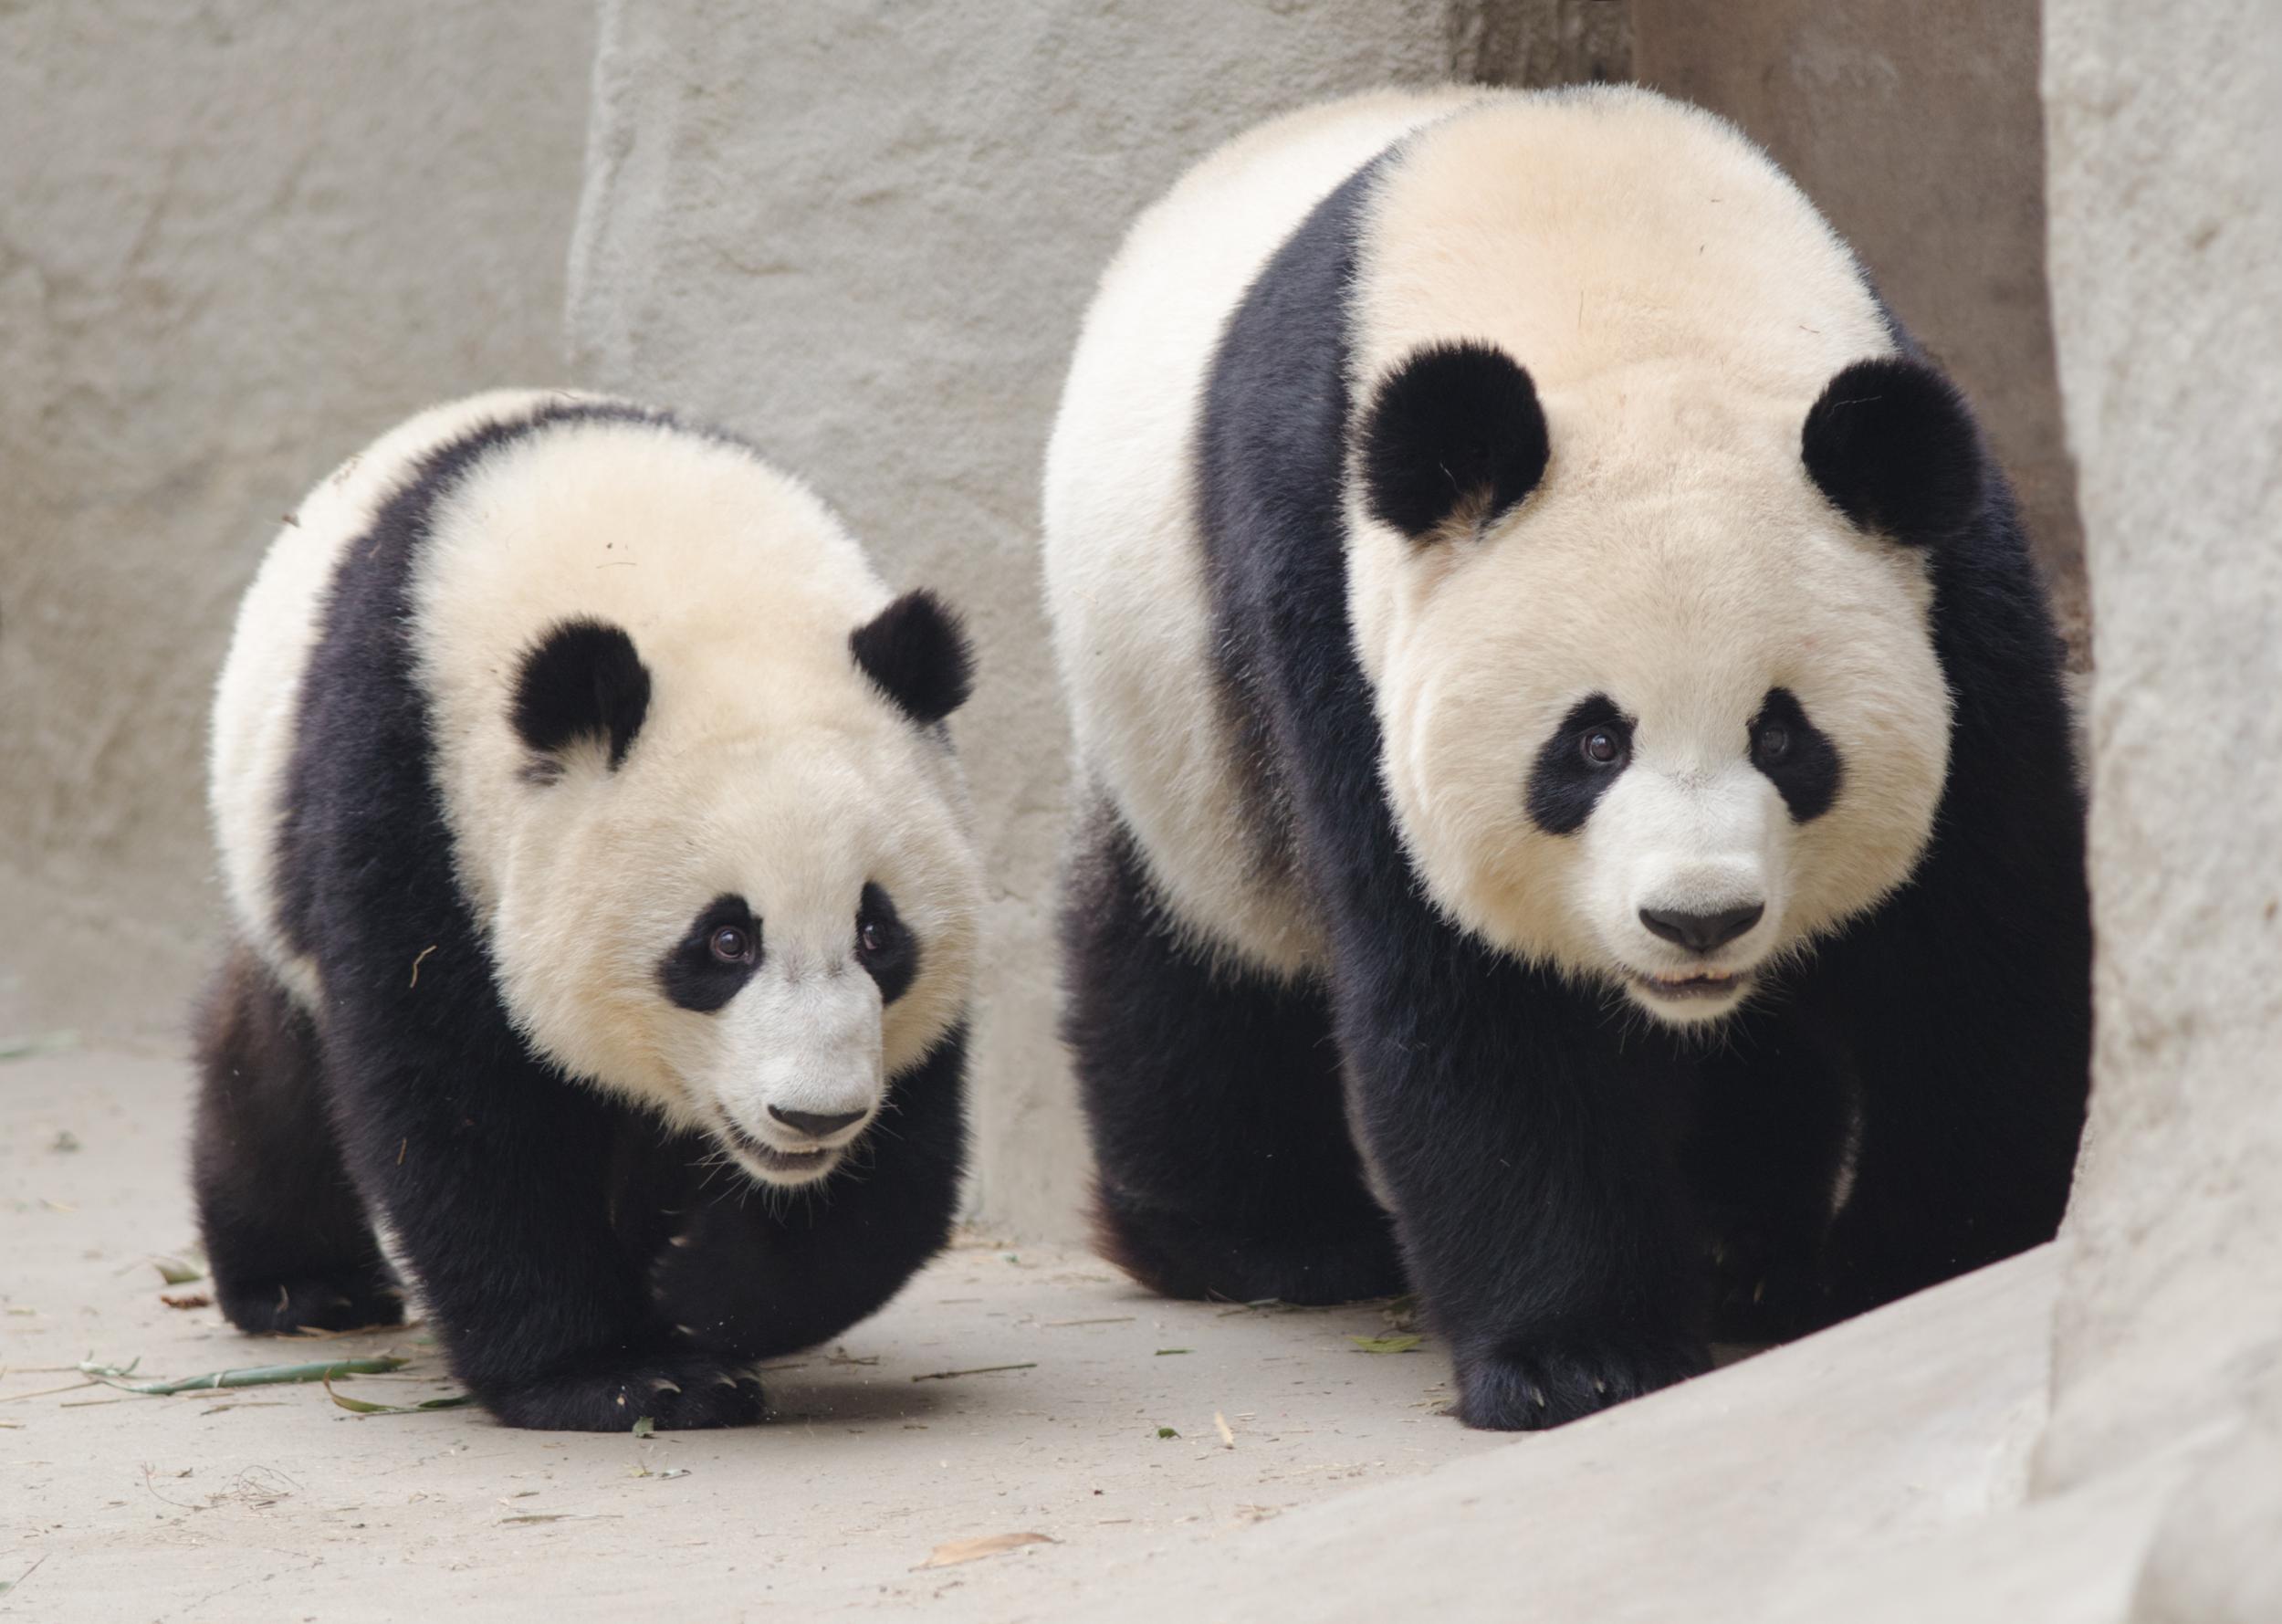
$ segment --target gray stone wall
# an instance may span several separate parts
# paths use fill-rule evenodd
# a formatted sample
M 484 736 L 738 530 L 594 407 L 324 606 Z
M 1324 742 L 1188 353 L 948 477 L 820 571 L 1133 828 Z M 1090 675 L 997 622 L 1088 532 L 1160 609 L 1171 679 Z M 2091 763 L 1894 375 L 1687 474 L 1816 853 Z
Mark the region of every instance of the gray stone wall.
M 337 459 L 416 406 L 495 382 L 557 382 L 564 264 L 581 169 L 593 31 L 591 0 L 404 0 L 372 6 L 227 0 L 194 6 L 148 0 L 19 0 L 0 7 L 0 1038 L 75 1026 L 90 1037 L 175 1037 L 219 910 L 202 802 L 206 700 L 237 598 L 280 516 Z
M 2099 946 L 2094 1105 L 2068 1227 L 2074 1249 L 2056 1328 L 2053 1419 L 2038 1456 L 2038 1484 L 2048 1493 L 2186 1452 L 2193 1479 L 2158 1542 L 2140 1602 L 2144 1618 L 2249 1620 L 2282 1611 L 2282 16 L 2265 0 L 2204 0 L 2152 9 L 2106 0 L 2047 0 L 2045 85 L 2051 169 L 2051 275 L 2069 441 L 2078 465 L 2099 657 L 2092 698 L 2091 868 Z

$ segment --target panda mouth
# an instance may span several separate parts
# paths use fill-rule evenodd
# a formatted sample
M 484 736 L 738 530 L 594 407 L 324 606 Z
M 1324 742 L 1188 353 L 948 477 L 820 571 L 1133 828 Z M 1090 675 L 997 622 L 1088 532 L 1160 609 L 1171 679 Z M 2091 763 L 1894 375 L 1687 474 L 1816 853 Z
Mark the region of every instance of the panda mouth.
M 801 1174 L 817 1172 L 836 1161 L 839 1152 L 829 1147 L 805 1152 L 783 1151 L 750 1135 L 724 1115 L 719 1119 L 722 1133 L 741 1158 L 767 1172 L 781 1174 Z
M 1656 997 L 1668 1000 L 1711 1000 L 1727 997 L 1746 985 L 1748 978 L 1744 974 L 1699 971 L 1678 977 L 1661 977 L 1631 969 L 1628 974 L 1634 984 Z

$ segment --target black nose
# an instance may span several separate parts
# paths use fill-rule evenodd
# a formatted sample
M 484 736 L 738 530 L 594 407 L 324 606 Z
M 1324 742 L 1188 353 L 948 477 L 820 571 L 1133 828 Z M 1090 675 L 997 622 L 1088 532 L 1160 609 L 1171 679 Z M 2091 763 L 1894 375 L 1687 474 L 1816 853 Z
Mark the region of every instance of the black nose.
M 838 1113 L 822 1113 L 783 1109 L 773 1105 L 769 1107 L 769 1116 L 785 1126 L 811 1137 L 822 1138 L 858 1121 L 867 1114 L 862 1109 Z
M 1755 902 L 1712 912 L 1701 913 L 1645 907 L 1639 910 L 1640 922 L 1655 936 L 1700 953 L 1710 952 L 1735 939 L 1753 927 L 1764 915 L 1764 903 Z

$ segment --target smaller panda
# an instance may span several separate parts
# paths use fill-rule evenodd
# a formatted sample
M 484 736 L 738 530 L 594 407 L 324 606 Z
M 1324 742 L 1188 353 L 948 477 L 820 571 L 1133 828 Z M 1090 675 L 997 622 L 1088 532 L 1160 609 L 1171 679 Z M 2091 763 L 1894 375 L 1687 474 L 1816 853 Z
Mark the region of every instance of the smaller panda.
M 971 655 L 958 619 L 926 591 L 891 595 L 841 524 L 809 490 L 730 436 L 618 399 L 499 391 L 422 414 L 340 466 L 288 519 L 244 601 L 214 708 L 211 795 L 234 937 L 197 1024 L 203 1081 L 192 1158 L 197 1206 L 221 1306 L 247 1332 L 396 1323 L 403 1298 L 377 1225 L 407 1267 L 455 1374 L 510 1426 L 595 1430 L 740 1425 L 763 1413 L 749 1362 L 824 1339 L 882 1305 L 947 1238 L 964 1154 L 964 1042 L 981 883 L 969 810 L 945 721 L 969 693 Z

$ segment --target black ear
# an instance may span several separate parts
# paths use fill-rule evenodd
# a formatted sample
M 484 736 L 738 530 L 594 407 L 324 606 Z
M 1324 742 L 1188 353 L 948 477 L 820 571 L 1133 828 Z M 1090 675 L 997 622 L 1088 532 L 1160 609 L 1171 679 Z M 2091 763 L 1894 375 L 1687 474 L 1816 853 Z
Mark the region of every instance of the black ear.
M 1809 411 L 1802 433 L 1802 456 L 1808 474 L 1827 498 L 1854 523 L 1912 544 L 1932 543 L 1952 537 L 1972 519 L 1982 500 L 1984 471 L 1980 437 L 1962 394 L 1944 377 L 1918 361 L 1896 357 L 1854 362 L 1836 375 Z
M 924 727 L 940 721 L 964 704 L 972 689 L 973 658 L 958 616 L 927 590 L 908 592 L 850 634 L 850 647 L 857 665 L 893 701 Z
M 1362 429 L 1359 466 L 1371 514 L 1417 542 L 1428 541 L 1453 515 L 1472 523 L 1488 523 L 1523 499 L 1543 477 L 1549 453 L 1545 422 L 1528 372 L 1501 350 L 1484 343 L 1464 342 L 1428 347 L 1416 351 L 1379 384 Z
M 592 737 L 607 744 L 611 769 L 619 767 L 646 716 L 652 680 L 626 631 L 593 619 L 575 619 L 552 627 L 524 656 L 515 692 L 511 720 L 518 733 L 533 749 L 550 756 L 581 738 Z

